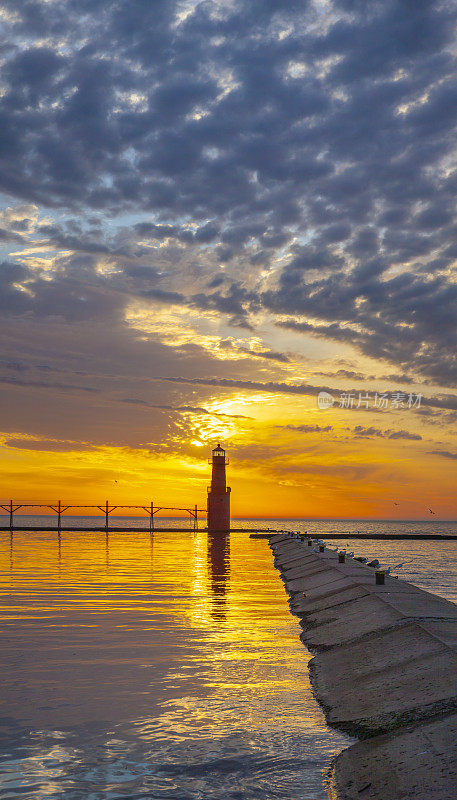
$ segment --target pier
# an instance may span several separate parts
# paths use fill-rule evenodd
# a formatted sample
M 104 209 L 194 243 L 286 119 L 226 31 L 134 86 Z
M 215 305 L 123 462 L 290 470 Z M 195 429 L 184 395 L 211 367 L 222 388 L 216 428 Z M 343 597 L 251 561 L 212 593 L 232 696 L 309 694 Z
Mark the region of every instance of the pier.
M 189 513 L 189 520 L 193 529 L 198 530 L 198 514 L 206 514 L 206 509 L 201 509 L 196 506 L 190 507 L 173 507 L 155 506 L 152 502 L 142 505 L 111 505 L 107 499 L 104 504 L 94 505 L 63 504 L 60 499 L 56 504 L 30 503 L 16 503 L 11 499 L 8 503 L 0 503 L 0 508 L 8 514 L 9 522 L 8 526 L 0 526 L 0 531 L 50 531 L 54 530 L 58 532 L 80 531 L 102 531 L 106 532 L 121 531 L 145 531 L 144 527 L 134 527 L 110 526 L 109 521 L 110 516 L 115 510 L 145 512 L 149 519 L 149 530 L 154 530 L 155 515 L 162 511 L 181 512 Z M 56 524 L 55 528 L 48 526 L 14 526 L 14 514 L 21 509 L 43 509 L 56 513 Z M 62 526 L 62 515 L 70 510 L 84 510 L 104 513 L 105 525 L 98 527 L 90 527 Z M 168 528 L 163 530 L 182 530 L 182 528 Z
M 417 800 L 448 800 L 457 796 L 457 689 L 455 681 L 457 670 L 457 605 L 327 548 L 322 543 L 283 534 L 270 537 L 270 543 L 288 595 L 291 611 L 300 619 L 302 641 L 315 656 L 310 663 L 311 683 L 329 724 L 362 740 L 338 755 L 333 767 L 330 796 L 335 799 L 389 800 L 402 797 Z

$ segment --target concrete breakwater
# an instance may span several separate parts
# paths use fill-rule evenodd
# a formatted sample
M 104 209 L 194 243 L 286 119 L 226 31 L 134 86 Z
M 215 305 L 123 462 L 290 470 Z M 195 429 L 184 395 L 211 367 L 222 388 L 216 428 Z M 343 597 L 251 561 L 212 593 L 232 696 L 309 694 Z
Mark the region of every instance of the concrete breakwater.
M 311 682 L 317 698 L 324 708 L 327 723 L 362 740 L 340 754 L 334 762 L 329 791 L 333 800 L 452 800 L 457 797 L 457 606 L 403 581 L 387 575 L 383 585 L 376 584 L 374 569 L 347 556 L 341 564 L 336 551 L 309 546 L 308 542 L 284 534 L 270 537 L 269 541 L 288 594 L 291 610 L 301 621 L 303 643 L 315 654 L 310 663 Z
M 400 541 L 404 540 L 409 541 L 441 541 L 443 542 L 457 540 L 457 534 L 453 533 L 445 534 L 423 533 L 352 533 L 347 531 L 336 533 L 325 533 L 326 540 L 363 540 Z M 265 532 L 251 533 L 250 538 L 262 538 L 269 539 L 273 533 L 284 533 L 284 531 L 271 531 Z

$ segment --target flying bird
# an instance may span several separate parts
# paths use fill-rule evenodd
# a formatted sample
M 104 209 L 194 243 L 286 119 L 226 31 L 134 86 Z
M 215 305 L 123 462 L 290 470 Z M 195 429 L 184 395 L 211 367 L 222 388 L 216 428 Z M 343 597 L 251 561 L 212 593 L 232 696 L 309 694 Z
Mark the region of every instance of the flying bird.
M 435 515 L 435 513 L 430 507 L 429 510 L 430 514 Z

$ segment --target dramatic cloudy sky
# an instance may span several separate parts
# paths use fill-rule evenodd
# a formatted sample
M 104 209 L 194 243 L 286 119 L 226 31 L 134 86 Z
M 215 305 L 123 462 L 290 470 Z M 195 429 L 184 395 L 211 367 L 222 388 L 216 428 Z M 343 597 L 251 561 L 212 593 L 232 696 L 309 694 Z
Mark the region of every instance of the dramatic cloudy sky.
M 428 516 L 455 517 L 457 456 L 457 141 L 456 3 L 451 0 L 180 0 L 1 0 L 0 101 L 1 388 L 2 496 L 31 500 L 62 496 L 73 501 L 205 503 L 208 449 L 220 438 L 230 452 L 234 512 L 240 515 Z M 323 388 L 335 397 L 333 408 L 319 410 L 316 397 Z M 387 393 L 387 406 L 374 407 L 376 393 Z M 341 408 L 343 393 L 351 393 L 350 408 Z

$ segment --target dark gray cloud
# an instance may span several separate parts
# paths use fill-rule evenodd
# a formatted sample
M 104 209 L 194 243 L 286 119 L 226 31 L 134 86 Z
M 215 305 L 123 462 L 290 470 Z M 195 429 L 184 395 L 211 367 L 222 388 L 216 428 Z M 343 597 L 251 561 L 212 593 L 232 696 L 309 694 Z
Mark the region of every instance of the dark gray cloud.
M 73 384 L 68 384 L 59 382 L 47 381 L 39 381 L 22 379 L 6 375 L 0 375 L 0 383 L 27 388 L 55 390 L 86 392 L 90 393 L 100 391 L 96 387 Z
M 383 437 L 384 435 L 382 430 L 372 426 L 366 427 L 359 425 L 352 429 L 356 437 L 375 437 L 373 436 Z
M 239 414 L 230 414 L 221 412 L 211 411 L 203 407 L 186 405 L 180 406 L 162 405 L 151 403 L 143 399 L 131 398 L 124 398 L 119 402 L 130 404 L 144 406 L 155 409 L 170 411 L 174 411 L 178 413 L 202 415 L 230 419 L 252 419 L 248 416 Z
M 442 0 L 375 0 L 367 4 L 351 0 L 297 2 L 240 0 L 227 4 L 210 1 L 188 5 L 169 0 L 60 0 L 0 0 L 5 25 L 0 106 L 0 190 L 13 202 L 36 203 L 44 216 L 55 215 L 36 226 L 30 214 L 0 221 L 0 241 L 17 251 L 30 235 L 47 252 L 66 251 L 47 273 L 12 256 L 0 264 L 1 315 L 38 322 L 55 333 L 58 320 L 72 370 L 82 370 L 87 352 L 71 350 L 69 330 L 101 323 L 111 330 L 111 341 L 97 342 L 98 364 L 125 354 L 139 367 L 145 358 L 152 377 L 166 373 L 167 349 L 143 345 L 124 324 L 125 311 L 132 297 L 150 303 L 151 312 L 173 306 L 215 316 L 243 332 L 255 329 L 255 313 L 274 319 L 280 328 L 350 346 L 390 365 L 382 379 L 409 383 L 408 375 L 435 382 L 439 389 L 423 403 L 435 408 L 456 410 L 456 396 L 439 394 L 439 390 L 457 385 L 456 174 L 454 163 L 457 86 L 455 48 L 456 6 Z M 258 362 L 259 370 L 277 368 L 278 381 L 248 379 L 245 373 L 218 379 L 186 377 L 211 373 L 189 357 L 189 344 L 169 367 L 191 385 L 233 386 L 308 395 L 329 387 L 289 386 L 279 378 L 290 357 L 277 348 L 237 349 Z M 344 370 L 319 374 L 326 378 L 360 380 L 362 372 Z
M 416 440 L 414 441 L 422 440 L 422 435 L 416 434 L 403 430 L 398 431 L 394 431 L 388 430 L 385 435 L 390 439 L 397 439 Z
M 284 286 L 278 293 L 266 293 L 265 301 L 273 310 L 299 314 L 308 314 L 313 317 L 337 320 L 330 323 L 315 324 L 291 319 L 278 323 L 283 327 L 354 345 L 362 350 L 366 355 L 398 364 L 403 369 L 413 368 L 417 373 L 430 376 L 440 385 L 457 385 L 457 330 L 453 321 L 457 315 L 457 284 L 448 282 L 447 276 L 425 276 L 406 273 L 389 280 L 372 280 L 364 285 L 354 282 L 351 275 L 334 276 L 316 281 L 310 286 L 286 285 L 287 273 L 283 278 Z
M 310 433 L 321 432 L 326 433 L 334 429 L 332 425 L 325 426 L 304 424 L 302 425 L 293 425 L 275 426 L 285 430 L 289 430 L 304 433 Z
M 375 376 L 371 375 L 367 375 L 353 370 L 344 369 L 340 369 L 332 372 L 315 372 L 316 375 L 329 378 L 340 379 L 355 380 L 359 381 L 364 380 L 375 380 Z
M 358 425 L 354 427 L 353 431 L 356 437 L 369 437 L 367 438 L 378 437 L 394 440 L 399 439 L 417 441 L 421 441 L 423 436 L 403 430 L 397 430 L 388 429 L 384 431 L 373 426 L 365 427 L 361 425 Z
M 282 393 L 304 395 L 317 395 L 321 391 L 332 391 L 326 386 L 314 386 L 310 384 L 290 384 L 271 381 L 267 382 L 226 378 L 169 376 L 171 377 L 160 376 L 150 379 L 154 380 L 180 384 L 183 383 L 206 386 L 213 386 L 225 388 L 236 388 L 274 393 Z
M 237 388 L 256 391 L 263 391 L 269 393 L 282 393 L 294 395 L 313 396 L 317 397 L 320 392 L 335 393 L 336 390 L 326 385 L 316 385 L 304 383 L 298 384 L 270 381 L 266 382 L 240 379 L 235 378 L 192 377 L 178 376 L 156 376 L 149 379 L 155 381 L 202 386 L 228 388 Z M 457 410 L 457 395 L 445 395 L 428 397 L 420 396 L 420 405 L 415 408 L 414 404 L 407 412 L 421 413 L 424 406 L 452 411 Z M 386 398 L 391 399 L 395 392 L 386 392 Z M 345 408 L 345 410 L 357 410 L 357 402 L 353 407 Z M 399 409 L 395 413 L 407 410 L 405 405 L 405 409 Z M 413 402 L 418 396 L 413 393 Z M 353 395 L 357 397 L 357 392 L 353 389 Z
M 448 451 L 444 450 L 434 450 L 428 452 L 433 455 L 437 455 L 444 458 L 453 460 L 457 460 L 457 453 L 455 452 Z
M 18 437 L 5 440 L 5 445 L 10 448 L 18 449 L 33 450 L 49 452 L 63 452 L 86 451 L 95 449 L 92 444 L 81 442 L 70 442 L 51 440 L 36 440 L 22 439 Z
M 378 380 L 388 381 L 395 384 L 405 384 L 410 385 L 415 383 L 415 379 L 410 375 L 406 374 L 393 373 L 389 374 L 386 374 L 379 376 Z

